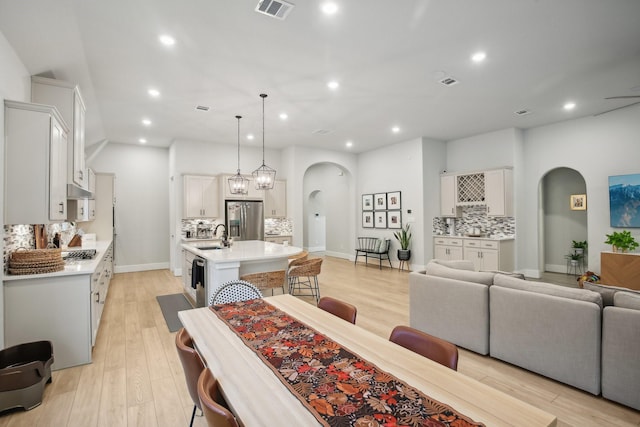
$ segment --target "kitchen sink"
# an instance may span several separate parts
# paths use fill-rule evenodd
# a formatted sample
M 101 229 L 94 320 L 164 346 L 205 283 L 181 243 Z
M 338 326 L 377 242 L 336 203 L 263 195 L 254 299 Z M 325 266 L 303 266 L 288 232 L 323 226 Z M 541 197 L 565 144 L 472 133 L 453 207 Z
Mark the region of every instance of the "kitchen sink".
M 216 250 L 223 249 L 222 247 L 216 246 L 205 246 L 201 247 L 197 247 L 197 249 L 202 250 Z

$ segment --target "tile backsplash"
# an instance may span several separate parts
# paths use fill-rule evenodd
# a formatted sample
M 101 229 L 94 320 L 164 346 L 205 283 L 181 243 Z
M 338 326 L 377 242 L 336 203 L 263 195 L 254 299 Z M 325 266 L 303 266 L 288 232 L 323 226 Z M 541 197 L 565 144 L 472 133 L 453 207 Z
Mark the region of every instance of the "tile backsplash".
M 35 249 L 35 240 L 34 225 L 26 224 L 18 224 L 14 225 L 4 225 L 4 242 L 3 255 L 5 270 L 7 265 L 9 255 L 16 250 L 21 248 L 28 249 Z M 45 224 L 49 244 L 52 244 L 55 233 L 60 233 L 60 237 L 61 245 L 67 245 L 76 233 L 78 229 L 74 223 L 63 222 L 63 223 Z
M 486 206 L 467 206 L 462 208 L 462 216 L 455 218 L 455 235 L 465 235 L 471 227 L 477 227 L 481 229 L 482 233 L 488 236 L 499 238 L 504 237 L 514 237 L 516 229 L 514 217 L 495 217 L 487 216 L 486 211 Z M 433 234 L 449 234 L 449 226 L 447 223 L 447 218 L 439 217 L 433 218 Z
M 266 234 L 273 234 L 292 235 L 293 231 L 293 223 L 291 219 L 287 218 L 265 218 L 264 230 Z M 223 224 L 223 220 L 213 219 L 182 219 L 181 224 L 181 233 L 182 237 L 186 237 L 186 231 L 191 231 L 193 237 L 195 235 L 196 227 L 198 223 L 202 222 L 204 224 L 211 225 L 212 231 L 219 224 Z

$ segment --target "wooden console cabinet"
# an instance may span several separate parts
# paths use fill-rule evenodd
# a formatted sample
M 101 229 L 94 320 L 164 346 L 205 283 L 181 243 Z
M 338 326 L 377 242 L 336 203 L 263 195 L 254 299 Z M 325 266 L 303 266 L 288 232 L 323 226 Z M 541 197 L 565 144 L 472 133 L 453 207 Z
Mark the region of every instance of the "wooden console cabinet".
M 601 252 L 601 284 L 618 286 L 636 290 L 640 290 L 640 254 L 636 253 L 625 253 Z

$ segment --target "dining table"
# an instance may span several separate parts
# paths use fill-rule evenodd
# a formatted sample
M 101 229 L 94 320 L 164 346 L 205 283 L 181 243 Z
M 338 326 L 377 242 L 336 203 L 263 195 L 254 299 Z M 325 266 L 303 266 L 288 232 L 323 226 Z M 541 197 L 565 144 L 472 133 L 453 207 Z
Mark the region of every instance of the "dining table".
M 555 416 L 468 376 L 432 361 L 371 332 L 320 309 L 310 303 L 288 294 L 265 297 L 263 301 L 313 331 L 360 358 L 365 366 L 373 366 L 378 372 L 390 377 L 426 396 L 437 405 L 443 404 L 477 425 L 494 426 L 555 426 L 557 421 Z M 196 347 L 207 367 L 217 379 L 229 407 L 242 426 L 320 426 L 329 424 L 319 419 L 316 407 L 305 403 L 296 392 L 296 387 L 286 386 L 286 380 L 253 349 L 247 343 L 246 334 L 239 333 L 210 306 L 178 312 L 181 322 L 193 339 Z M 381 427 L 385 421 L 378 420 Z M 360 425 L 376 425 L 374 419 L 371 424 Z

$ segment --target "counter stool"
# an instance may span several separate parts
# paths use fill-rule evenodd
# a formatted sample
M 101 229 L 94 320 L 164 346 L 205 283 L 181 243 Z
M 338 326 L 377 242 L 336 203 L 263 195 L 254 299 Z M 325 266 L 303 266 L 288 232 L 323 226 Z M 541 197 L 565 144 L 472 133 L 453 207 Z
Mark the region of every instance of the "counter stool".
M 241 276 L 240 279 L 251 283 L 263 292 L 267 289 L 271 289 L 271 294 L 274 295 L 274 289 L 280 288 L 283 294 L 285 293 L 285 285 L 287 272 L 284 270 L 276 270 L 278 271 L 262 272 L 249 274 Z
M 322 258 L 313 258 L 304 261 L 290 269 L 288 273 L 289 293 L 295 296 L 311 296 L 315 298 L 317 304 L 320 298 L 320 293 L 317 276 L 320 274 L 321 270 Z M 304 290 L 309 291 L 306 293 L 298 293 Z

